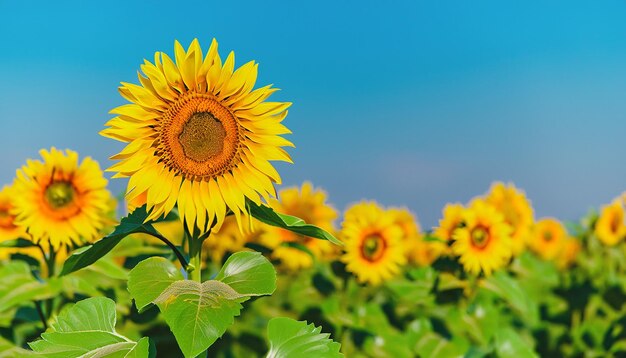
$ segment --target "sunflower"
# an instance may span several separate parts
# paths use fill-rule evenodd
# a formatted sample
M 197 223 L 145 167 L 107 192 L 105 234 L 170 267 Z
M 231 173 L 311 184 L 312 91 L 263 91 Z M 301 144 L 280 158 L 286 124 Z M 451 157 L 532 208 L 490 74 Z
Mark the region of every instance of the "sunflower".
M 463 213 L 465 209 L 461 204 L 456 203 L 454 204 L 448 204 L 444 207 L 442 219 L 439 222 L 439 226 L 434 229 L 433 235 L 439 239 L 448 241 L 452 239 L 453 234 L 456 229 L 463 225 Z
M 373 202 L 360 202 L 347 210 L 340 235 L 345 242 L 344 253 L 341 259 L 346 265 L 347 270 L 355 274 L 359 282 L 377 285 L 399 273 L 401 268 L 407 261 L 403 244 L 403 231 L 394 221 L 394 216 Z
M 432 242 L 424 240 L 424 236 L 420 231 L 420 226 L 414 215 L 407 208 L 391 208 L 386 211 L 394 218 L 394 223 L 402 229 L 406 256 L 409 262 L 421 266 L 425 266 L 429 265 L 437 259 L 445 250 L 447 246 L 440 242 Z
M 531 205 L 524 193 L 516 188 L 513 184 L 505 185 L 499 182 L 492 185 L 490 191 L 485 198 L 486 202 L 495 207 L 503 216 L 505 222 L 511 226 L 512 230 L 512 248 L 514 256 L 520 254 L 525 248 L 534 221 L 533 216 L 533 210 Z
M 0 242 L 19 238 L 25 236 L 25 233 L 23 229 L 15 223 L 15 216 L 12 212 L 13 208 L 13 199 L 14 195 L 11 191 L 11 186 L 4 186 L 0 192 Z
M 488 276 L 494 271 L 506 265 L 512 253 L 511 244 L 511 227 L 505 223 L 504 218 L 494 207 L 481 200 L 476 200 L 468 208 L 463 211 L 462 220 L 466 224 L 462 227 L 454 230 L 452 251 L 459 256 L 459 260 L 467 272 L 478 275 L 482 270 Z
M 580 242 L 575 238 L 571 238 L 566 239 L 563 246 L 563 250 L 561 252 L 557 257 L 557 266 L 561 269 L 565 269 L 572 265 L 575 261 L 577 256 L 581 249 Z
M 335 256 L 337 247 L 330 242 L 300 235 L 290 231 L 267 225 L 259 238 L 259 242 L 266 247 L 273 249 L 272 258 L 280 260 L 282 267 L 289 271 L 295 271 L 311 267 L 313 263 L 313 257 L 320 259 L 330 259 Z M 323 190 L 314 188 L 310 182 L 304 182 L 300 188 L 292 187 L 283 189 L 278 193 L 279 200 L 273 199 L 269 201 L 270 206 L 278 212 L 298 217 L 308 223 L 329 231 L 333 231 L 333 221 L 337 218 L 338 214 L 334 208 L 326 203 L 326 194 Z M 302 245 L 307 252 L 298 248 L 286 246 L 292 244 Z
M 96 239 L 103 228 L 110 223 L 110 194 L 106 188 L 107 182 L 97 162 L 87 156 L 79 165 L 77 152 L 69 150 L 61 151 L 53 147 L 48 151 L 43 149 L 39 152 L 44 161 L 30 160 L 17 173 L 14 185 L 14 206 L 11 213 L 15 215 L 15 223 L 25 229 L 32 240 L 45 246 L 49 244 L 57 251 L 61 245 L 78 244 Z
M 606 245 L 613 246 L 615 245 L 626 237 L 626 225 L 624 221 L 625 213 L 624 206 L 620 200 L 616 199 L 611 203 L 603 207 L 595 226 L 595 233 L 599 240 Z
M 138 77 L 140 85 L 122 83 L 120 94 L 130 102 L 111 111 L 116 117 L 110 120 L 101 135 L 128 143 L 124 150 L 111 158 L 120 161 L 107 170 L 116 172 L 115 177 L 129 177 L 129 190 L 127 195 L 130 200 L 139 195 L 147 195 L 148 220 L 168 214 L 177 204 L 181 219 L 192 233 L 195 225 L 204 232 L 213 227 L 217 232 L 229 210 L 235 215 L 239 228 L 242 229 L 242 213 L 246 212 L 245 198 L 260 203 L 261 197 L 267 200 L 276 194 L 273 183 L 281 184 L 281 178 L 269 161 L 274 160 L 293 162 L 283 147 L 294 145 L 279 135 L 292 133 L 281 124 L 291 103 L 265 101 L 277 89 L 267 86 L 253 90 L 257 76 L 257 65 L 252 61 L 235 70 L 233 51 L 223 63 L 218 53 L 218 45 L 214 39 L 204 58 L 198 41 L 194 38 L 186 52 L 179 42 L 175 42 L 175 63 L 166 53 L 156 52 L 153 63 L 145 60 Z
M 563 225 L 558 220 L 551 218 L 549 218 L 538 220 L 533 230 L 529 244 L 530 248 L 541 257 L 546 260 L 554 260 L 560 255 L 564 247 L 565 242 L 567 238 L 567 233 Z

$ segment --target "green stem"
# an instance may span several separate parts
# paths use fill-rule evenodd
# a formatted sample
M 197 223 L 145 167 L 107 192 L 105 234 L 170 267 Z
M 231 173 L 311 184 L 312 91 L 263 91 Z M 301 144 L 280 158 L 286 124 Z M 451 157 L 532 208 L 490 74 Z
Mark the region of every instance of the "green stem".
M 202 257 L 201 257 L 203 241 L 210 235 L 211 229 L 204 233 L 200 233 L 198 229 L 195 227 L 193 233 L 191 233 L 187 230 L 185 230 L 189 245 L 189 249 L 190 263 L 187 267 L 187 271 L 189 279 L 194 281 L 201 282 Z

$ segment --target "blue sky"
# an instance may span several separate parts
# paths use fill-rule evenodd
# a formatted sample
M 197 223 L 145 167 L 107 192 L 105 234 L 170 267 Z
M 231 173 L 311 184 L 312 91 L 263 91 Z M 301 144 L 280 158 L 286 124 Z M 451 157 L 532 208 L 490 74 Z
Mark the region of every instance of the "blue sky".
M 255 58 L 260 64 L 258 86 L 272 83 L 282 89 L 275 99 L 294 102 L 285 123 L 293 132 L 295 165 L 277 165 L 287 186 L 307 179 L 329 191 L 331 201 L 340 209 L 362 198 L 375 199 L 387 205 L 407 205 L 427 228 L 436 224 L 445 202 L 465 201 L 486 191 L 493 180 L 513 181 L 527 192 L 538 215 L 573 220 L 626 190 L 626 1 L 429 1 L 201 2 L 100 2 L 24 2 L 0 0 L 0 150 L 0 183 L 10 183 L 17 168 L 44 147 L 70 148 L 99 159 L 103 167 L 110 165 L 108 158 L 123 146 L 97 134 L 110 117 L 107 111 L 125 102 L 116 91 L 120 81 L 136 82 L 136 71 L 144 58 L 152 58 L 154 51 L 173 52 L 174 38 L 186 45 L 196 36 L 206 49 L 214 36 L 218 39 L 222 56 L 234 49 L 238 65 Z M 112 191 L 120 192 L 125 183 L 118 179 L 111 181 Z

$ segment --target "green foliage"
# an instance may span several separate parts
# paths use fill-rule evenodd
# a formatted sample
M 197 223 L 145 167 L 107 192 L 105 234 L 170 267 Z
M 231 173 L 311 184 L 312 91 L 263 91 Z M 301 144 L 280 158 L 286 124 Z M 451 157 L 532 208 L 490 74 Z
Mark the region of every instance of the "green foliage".
M 99 240 L 92 245 L 87 246 L 79 250 L 74 251 L 72 255 L 66 260 L 60 275 L 65 275 L 89 266 L 107 254 L 112 250 L 127 236 L 135 233 L 143 233 L 158 236 L 160 235 L 150 222 L 146 222 L 148 215 L 145 204 L 143 206 L 136 209 L 126 217 L 121 219 L 121 222 L 117 225 L 112 233 Z
M 63 289 L 60 280 L 56 279 L 45 282 L 39 281 L 35 279 L 32 274 L 30 268 L 26 263 L 19 261 L 13 261 L 0 268 L 0 274 L 2 285 L 0 285 L 0 312 L 25 304 L 31 304 L 32 301 L 47 299 L 55 296 Z
M 266 358 L 315 357 L 323 358 L 344 357 L 340 352 L 340 344 L 335 342 L 329 338 L 329 333 L 321 333 L 321 327 L 316 327 L 312 324 L 282 317 L 280 318 L 274 318 L 270 320 L 267 328 L 270 345 L 270 349 Z
M 93 357 L 149 357 L 149 343 L 148 338 L 142 338 L 137 343 L 119 334 L 115 331 L 116 314 L 114 301 L 104 297 L 88 298 L 79 302 L 62 312 L 50 329 L 41 335 L 41 339 L 30 343 L 31 348 L 42 356 L 52 358 Z
M 213 281 L 209 280 L 202 283 L 190 280 L 184 280 L 181 274 L 172 263 L 162 258 L 155 257 L 144 260 L 131 271 L 128 285 L 131 295 L 135 300 L 138 309 L 143 310 L 150 304 L 157 304 L 185 357 L 194 357 L 203 352 L 219 338 L 234 321 L 234 317 L 240 315 L 241 303 L 251 297 L 271 294 L 276 289 L 276 273 L 271 263 L 258 252 L 240 252 L 230 256 Z
M 307 223 L 303 220 L 297 217 L 276 212 L 270 207 L 263 205 L 258 205 L 251 200 L 247 200 L 246 204 L 251 215 L 258 220 L 266 224 L 289 230 L 302 235 L 315 238 L 329 241 L 337 245 L 343 245 L 343 243 L 328 232 L 316 226 Z

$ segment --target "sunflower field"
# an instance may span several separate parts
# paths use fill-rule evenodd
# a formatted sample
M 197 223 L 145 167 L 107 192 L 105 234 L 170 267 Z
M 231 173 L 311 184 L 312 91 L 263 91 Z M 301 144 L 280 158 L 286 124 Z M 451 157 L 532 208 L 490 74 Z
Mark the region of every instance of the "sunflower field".
M 573 223 L 535 216 L 529 197 L 512 183 L 494 182 L 468 203 L 447 203 L 435 228 L 423 228 L 410 210 L 363 199 L 341 212 L 331 205 L 333 196 L 310 182 L 277 190 L 281 177 L 271 162 L 291 162 L 289 130 L 283 123 L 291 103 L 270 101 L 276 87 L 256 85 L 258 65 L 253 61 L 237 67 L 233 51 L 223 59 L 215 39 L 206 49 L 196 39 L 186 47 L 175 41 L 173 56 L 158 51 L 141 65 L 137 82 L 120 84 L 121 102 L 99 134 L 125 144 L 120 153 L 111 153 L 113 180 L 128 179 L 126 193 L 111 193 L 99 162 L 69 149 L 46 148 L 16 171 L 15 180 L 0 191 L 0 357 L 315 357 L 626 357 L 626 248 L 625 195 L 619 195 L 611 202 Z

